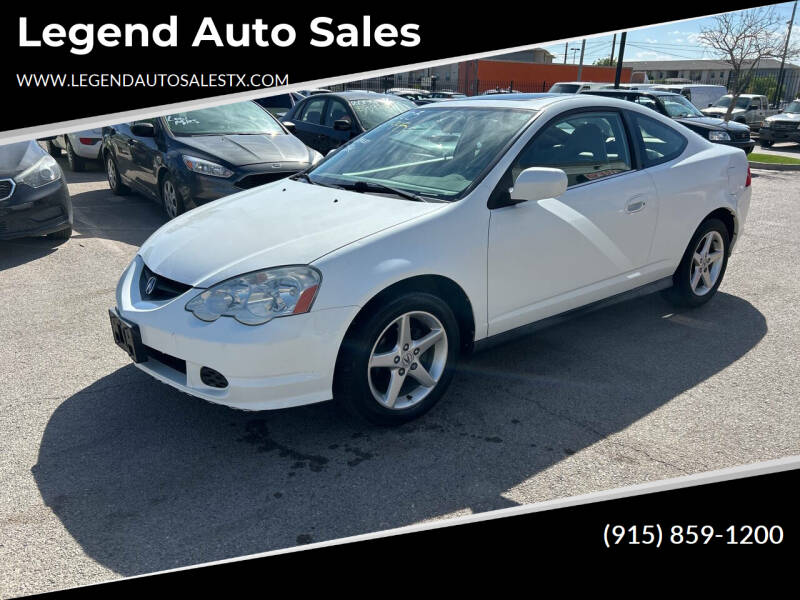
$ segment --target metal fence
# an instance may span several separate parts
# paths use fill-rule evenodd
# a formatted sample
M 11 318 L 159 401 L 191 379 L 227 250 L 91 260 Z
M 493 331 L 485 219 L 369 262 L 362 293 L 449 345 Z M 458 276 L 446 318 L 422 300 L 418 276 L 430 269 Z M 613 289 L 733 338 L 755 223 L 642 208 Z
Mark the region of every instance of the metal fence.
M 557 80 L 500 80 L 462 79 L 450 81 L 444 81 L 428 78 L 413 78 L 406 74 L 374 78 L 331 86 L 332 91 L 361 90 L 380 92 L 395 88 L 431 91 L 446 91 L 462 93 L 470 96 L 500 91 L 511 91 L 529 93 L 547 92 Z M 772 104 L 777 97 L 777 104 L 782 106 L 800 96 L 800 69 L 786 69 L 779 91 L 778 72 L 757 73 L 749 81 L 744 93 L 766 95 Z M 649 83 L 668 84 L 702 84 L 725 85 L 728 90 L 732 88 L 731 81 L 720 77 L 716 78 L 680 79 L 675 78 L 663 79 L 650 79 Z

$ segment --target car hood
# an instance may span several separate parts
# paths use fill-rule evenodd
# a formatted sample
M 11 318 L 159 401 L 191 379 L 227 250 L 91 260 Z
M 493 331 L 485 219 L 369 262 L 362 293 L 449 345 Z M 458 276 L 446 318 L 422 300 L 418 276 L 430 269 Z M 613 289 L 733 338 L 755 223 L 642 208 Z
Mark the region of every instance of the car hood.
M 716 130 L 737 131 L 750 130 L 747 126 L 743 124 L 731 121 L 725 122 L 724 119 L 713 117 L 695 117 L 693 118 L 677 118 L 675 120 L 690 126 L 693 125 L 707 129 Z
M 305 163 L 309 162 L 309 149 L 297 138 L 289 134 L 266 135 L 237 135 L 194 136 L 180 136 L 175 138 L 181 143 L 190 148 L 195 148 L 201 152 L 222 160 L 233 166 L 243 166 L 253 164 L 269 162 L 279 163 L 290 162 L 298 162 Z
M 184 214 L 161 227 L 142 246 L 139 253 L 146 265 L 158 275 L 189 285 L 204 288 L 238 275 L 260 269 L 290 264 L 309 264 L 324 255 L 358 240 L 446 206 L 442 203 L 420 203 L 392 196 L 381 196 L 351 192 L 286 179 L 218 200 Z
M 800 113 L 780 113 L 767 118 L 766 121 L 772 122 L 777 121 L 785 121 L 800 122 Z
M 708 116 L 716 116 L 720 117 L 725 115 L 728 109 L 721 107 L 709 107 L 701 110 L 702 113 Z M 745 112 L 745 109 L 735 108 L 734 109 L 731 114 L 740 114 Z
M 36 141 L 28 141 L 26 142 L 18 142 L 0 146 L 0 176 L 5 177 L 12 177 L 17 175 L 42 158 L 46 154 Z

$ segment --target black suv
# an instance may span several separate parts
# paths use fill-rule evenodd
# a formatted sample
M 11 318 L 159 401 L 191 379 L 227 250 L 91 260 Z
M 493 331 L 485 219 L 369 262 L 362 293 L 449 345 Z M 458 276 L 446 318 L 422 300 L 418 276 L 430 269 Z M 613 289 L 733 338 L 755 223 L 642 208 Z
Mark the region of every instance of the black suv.
M 739 148 L 743 150 L 748 154 L 753 150 L 755 143 L 750 137 L 750 130 L 748 126 L 740 123 L 706 116 L 682 95 L 669 92 L 650 90 L 610 89 L 612 90 L 588 90 L 580 93 L 600 96 L 613 97 L 627 100 L 650 108 L 677 121 L 712 142 Z

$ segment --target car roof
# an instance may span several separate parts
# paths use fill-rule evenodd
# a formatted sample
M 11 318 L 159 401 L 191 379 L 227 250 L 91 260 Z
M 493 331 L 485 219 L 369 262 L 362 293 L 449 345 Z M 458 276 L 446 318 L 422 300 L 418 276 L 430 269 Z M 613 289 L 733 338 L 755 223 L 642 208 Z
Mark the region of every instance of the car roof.
M 339 97 L 348 100 L 373 99 L 390 99 L 394 100 L 398 97 L 393 94 L 384 94 L 370 91 L 360 90 L 346 90 L 348 91 L 320 93 L 307 97 L 317 99 L 325 97 Z
M 610 89 L 592 90 L 590 92 L 581 92 L 590 95 L 608 95 L 612 96 L 620 93 L 629 94 L 634 94 L 671 97 L 680 96 L 680 94 L 661 90 L 645 89 L 641 90 L 637 89 L 621 88 L 617 89 Z
M 610 96 L 599 97 L 593 94 L 519 93 L 515 94 L 480 96 L 474 96 L 462 99 L 456 99 L 443 103 L 435 103 L 417 107 L 422 110 L 434 110 L 447 108 L 470 107 L 493 108 L 516 108 L 540 111 L 553 104 L 564 102 L 581 106 L 604 105 L 614 104 L 622 107 L 639 106 L 628 101 Z M 652 109 L 642 107 L 646 112 Z

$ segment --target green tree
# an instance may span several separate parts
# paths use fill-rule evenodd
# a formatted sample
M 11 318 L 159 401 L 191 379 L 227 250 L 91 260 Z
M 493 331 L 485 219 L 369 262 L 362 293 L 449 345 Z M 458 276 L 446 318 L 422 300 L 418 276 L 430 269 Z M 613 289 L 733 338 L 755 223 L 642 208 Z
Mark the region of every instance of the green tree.
M 604 58 L 596 59 L 592 65 L 599 66 L 616 66 L 616 60 L 611 57 L 606 57 Z

